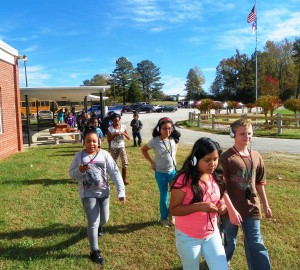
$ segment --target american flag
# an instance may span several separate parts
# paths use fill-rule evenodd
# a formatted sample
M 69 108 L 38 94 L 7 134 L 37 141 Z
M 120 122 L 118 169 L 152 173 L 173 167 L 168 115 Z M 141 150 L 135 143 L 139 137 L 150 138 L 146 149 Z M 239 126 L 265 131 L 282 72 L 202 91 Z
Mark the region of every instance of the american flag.
M 255 9 L 255 4 L 252 9 L 247 18 L 247 23 L 253 22 L 256 18 Z
M 257 29 L 256 20 L 255 20 L 252 25 L 252 33 L 256 33 L 255 32 Z

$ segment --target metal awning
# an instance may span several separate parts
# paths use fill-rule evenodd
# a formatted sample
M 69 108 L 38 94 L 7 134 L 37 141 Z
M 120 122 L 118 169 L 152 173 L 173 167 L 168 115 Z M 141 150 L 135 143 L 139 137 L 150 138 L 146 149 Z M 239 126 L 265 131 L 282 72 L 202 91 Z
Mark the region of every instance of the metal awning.
M 110 86 L 72 86 L 68 87 L 26 87 L 20 88 L 20 96 L 21 100 L 24 100 L 27 94 L 28 99 L 33 100 L 31 99 L 38 100 L 43 100 L 66 101 L 83 101 L 86 96 L 89 99 L 99 99 L 96 94 L 103 94 L 106 90 L 110 88 Z

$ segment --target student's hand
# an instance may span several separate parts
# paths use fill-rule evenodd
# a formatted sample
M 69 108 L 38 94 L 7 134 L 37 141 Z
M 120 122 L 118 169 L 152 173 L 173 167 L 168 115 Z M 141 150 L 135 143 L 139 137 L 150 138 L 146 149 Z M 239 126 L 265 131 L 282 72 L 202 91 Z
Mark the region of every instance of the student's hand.
M 156 166 L 155 162 L 151 162 L 151 168 L 155 171 L 156 170 Z
M 241 222 L 243 221 L 241 216 L 240 216 L 239 212 L 234 209 L 233 211 L 228 211 L 230 221 L 233 225 L 240 226 L 241 226 Z
M 263 207 L 266 219 L 267 218 L 271 218 L 272 217 L 272 213 L 271 208 L 267 205 L 263 205 Z
M 119 201 L 123 204 L 125 204 L 126 200 L 125 197 L 119 197 Z
M 197 204 L 199 204 L 199 209 L 200 207 L 199 211 L 209 213 L 213 213 L 218 212 L 218 208 L 214 203 L 208 202 L 202 202 Z
M 79 169 L 80 172 L 83 173 L 87 171 L 87 170 L 91 168 L 87 165 L 80 164 Z
M 218 209 L 218 213 L 219 215 L 223 215 L 227 212 L 227 208 L 225 204 L 221 202 L 218 204 L 217 205 Z

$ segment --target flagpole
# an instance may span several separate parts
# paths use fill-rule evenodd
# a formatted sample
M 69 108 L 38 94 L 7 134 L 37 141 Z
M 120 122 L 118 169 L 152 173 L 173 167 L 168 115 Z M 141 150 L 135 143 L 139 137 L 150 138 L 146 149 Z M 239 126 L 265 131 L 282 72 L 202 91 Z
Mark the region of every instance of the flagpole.
M 255 53 L 255 57 L 256 65 L 255 63 L 256 70 L 255 74 L 256 82 L 255 81 L 256 89 L 256 101 L 257 103 L 258 95 L 258 71 L 257 56 L 257 33 L 258 29 L 257 22 L 257 1 L 255 0 L 255 7 L 256 19 L 255 17 L 256 23 L 256 42 Z

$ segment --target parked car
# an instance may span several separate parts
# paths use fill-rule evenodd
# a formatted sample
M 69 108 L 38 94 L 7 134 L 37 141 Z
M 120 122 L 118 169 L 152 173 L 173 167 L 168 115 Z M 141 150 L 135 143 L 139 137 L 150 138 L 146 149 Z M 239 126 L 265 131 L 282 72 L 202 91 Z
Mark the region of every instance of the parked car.
M 123 106 L 122 111 L 124 113 L 125 113 L 133 111 L 131 110 L 131 106 L 129 105 L 121 105 Z
M 151 113 L 155 110 L 154 109 L 153 105 L 147 104 L 143 105 L 142 105 L 134 109 L 132 109 L 132 111 L 139 112 L 144 112 Z
M 155 111 L 162 106 L 160 105 L 153 105 L 153 107 L 154 111 Z
M 123 108 L 123 105 L 116 105 L 108 107 L 108 112 L 112 111 L 122 116 L 123 114 L 123 110 L 122 112 Z
M 174 106 L 161 106 L 155 110 L 157 111 L 155 112 L 173 112 L 177 111 L 178 108 Z
M 134 103 L 134 105 L 133 103 L 130 107 L 132 112 L 134 112 L 143 105 L 139 104 Z
M 101 105 L 92 105 L 91 107 L 87 109 L 87 113 L 95 112 L 97 115 L 101 115 Z
M 38 115 L 40 119 L 49 119 L 53 118 L 53 112 L 48 110 L 42 110 L 38 112 Z
M 183 107 L 186 108 L 192 108 L 194 104 L 194 102 L 192 101 L 184 101 L 183 103 Z
M 182 101 L 178 101 L 177 103 L 177 107 L 180 108 L 184 107 L 183 106 L 183 102 Z
M 193 104 L 192 108 L 193 106 L 193 108 L 197 108 L 197 106 L 201 104 L 201 101 L 194 101 Z

